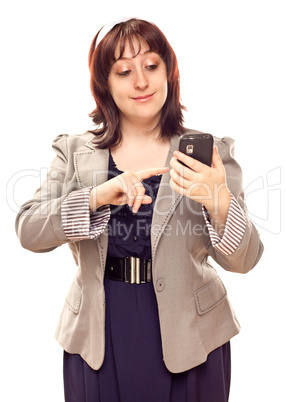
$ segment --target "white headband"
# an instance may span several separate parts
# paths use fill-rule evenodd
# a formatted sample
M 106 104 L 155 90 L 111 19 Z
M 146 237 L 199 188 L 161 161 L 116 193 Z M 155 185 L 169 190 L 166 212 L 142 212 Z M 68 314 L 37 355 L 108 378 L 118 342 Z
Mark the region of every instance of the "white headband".
M 97 38 L 95 46 L 95 49 L 101 41 L 112 28 L 116 25 L 120 23 L 125 22 L 129 20 L 134 18 L 137 19 L 134 17 L 128 17 L 110 23 L 104 26 L 103 27 L 100 31 Z

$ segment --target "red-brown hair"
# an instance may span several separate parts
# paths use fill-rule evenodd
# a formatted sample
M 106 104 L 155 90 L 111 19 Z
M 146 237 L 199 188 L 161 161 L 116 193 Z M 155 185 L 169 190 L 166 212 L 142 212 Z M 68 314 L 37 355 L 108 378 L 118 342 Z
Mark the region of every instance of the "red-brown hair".
M 132 19 L 118 24 L 113 27 L 97 45 L 96 43 L 99 32 L 93 40 L 90 48 L 89 57 L 89 67 L 91 76 L 90 80 L 91 90 L 96 103 L 96 109 L 89 115 L 97 126 L 96 130 L 90 131 L 96 135 L 96 143 L 99 148 L 104 148 L 120 144 L 122 137 L 120 126 L 119 113 L 116 105 L 110 93 L 108 85 L 108 79 L 112 65 L 116 61 L 115 52 L 119 44 L 120 54 L 118 58 L 121 58 L 124 52 L 126 41 L 130 43 L 130 48 L 134 50 L 134 40 L 139 43 L 139 53 L 142 40 L 149 46 L 150 51 L 157 52 L 166 64 L 167 72 L 168 92 L 166 101 L 162 109 L 161 118 L 158 125 L 160 128 L 160 136 L 163 138 L 170 138 L 174 135 L 181 134 L 186 130 L 183 126 L 183 113 L 184 107 L 181 103 L 180 98 L 179 70 L 175 53 L 164 35 L 156 25 L 146 21 L 137 19 Z

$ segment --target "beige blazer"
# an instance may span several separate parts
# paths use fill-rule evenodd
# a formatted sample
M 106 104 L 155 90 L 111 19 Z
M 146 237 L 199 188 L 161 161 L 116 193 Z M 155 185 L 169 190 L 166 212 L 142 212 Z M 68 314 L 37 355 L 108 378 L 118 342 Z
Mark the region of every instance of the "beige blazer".
M 153 265 L 153 281 L 158 305 L 164 361 L 168 369 L 175 373 L 187 370 L 204 362 L 211 351 L 223 344 L 239 332 L 240 327 L 231 305 L 224 285 L 214 269 L 207 260 L 209 255 L 227 271 L 245 273 L 252 269 L 258 261 L 263 251 L 263 247 L 258 233 L 252 223 L 248 220 L 244 236 L 237 250 L 231 256 L 226 256 L 212 247 L 203 217 L 200 204 L 176 193 L 169 185 L 170 176 L 167 172 L 163 177 L 154 208 L 151 237 Z M 71 191 L 93 185 L 97 185 L 107 180 L 107 174 L 109 151 L 95 148 L 92 143 L 93 135 L 88 132 L 82 135 L 72 136 L 65 135 L 57 137 L 53 144 L 56 155 L 48 174 L 47 180 L 36 193 L 33 199 L 23 205 L 17 217 L 16 226 L 18 236 L 23 247 L 36 252 L 48 252 L 68 242 L 78 268 L 77 273 L 66 299 L 56 332 L 57 340 L 67 352 L 80 354 L 93 369 L 99 369 L 103 363 L 105 348 L 105 295 L 103 283 L 108 240 L 107 230 L 94 240 L 69 241 L 62 228 L 60 209 L 62 202 Z M 230 137 L 215 140 L 226 169 L 228 186 L 243 208 L 242 174 L 239 166 L 233 157 L 234 142 Z M 172 138 L 167 166 L 178 145 L 178 135 Z

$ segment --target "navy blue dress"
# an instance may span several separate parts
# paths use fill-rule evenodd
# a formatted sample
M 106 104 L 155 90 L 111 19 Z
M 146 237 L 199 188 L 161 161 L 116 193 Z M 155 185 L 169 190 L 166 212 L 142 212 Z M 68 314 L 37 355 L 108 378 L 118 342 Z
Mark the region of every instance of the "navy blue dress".
M 94 370 L 78 355 L 64 352 L 64 378 L 65 402 L 227 402 L 229 393 L 231 364 L 230 363 L 230 346 L 229 342 L 210 353 L 206 362 L 186 372 L 174 374 L 168 371 L 163 360 L 160 330 L 156 297 L 152 282 L 138 285 L 115 281 L 105 278 L 104 282 L 106 295 L 106 341 L 105 358 L 102 366 L 98 371 Z M 150 230 L 152 217 L 152 210 L 162 176 L 156 176 L 142 181 L 147 193 L 152 197 L 154 203 L 141 206 L 137 214 L 133 214 L 128 206 L 111 206 L 111 217 L 109 223 L 109 238 L 108 255 L 115 257 L 122 257 L 133 256 L 145 259 L 151 258 Z M 109 165 L 109 178 L 122 173 L 116 166 L 110 154 Z

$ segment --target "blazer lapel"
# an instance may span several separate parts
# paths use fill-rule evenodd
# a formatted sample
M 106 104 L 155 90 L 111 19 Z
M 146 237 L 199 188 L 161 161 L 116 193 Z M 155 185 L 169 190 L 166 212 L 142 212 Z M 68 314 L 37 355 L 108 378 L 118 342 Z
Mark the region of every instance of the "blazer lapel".
M 84 145 L 89 149 L 85 151 L 74 152 L 74 162 L 76 177 L 80 188 L 83 188 L 92 186 L 96 186 L 104 182 L 108 179 L 108 175 L 109 149 L 102 149 L 94 148 L 91 141 L 90 141 Z M 106 227 L 104 231 L 97 239 L 96 243 L 98 248 L 98 252 L 101 257 L 101 264 L 102 270 L 104 273 L 108 244 L 108 228 Z
M 77 180 L 80 187 L 81 188 L 92 186 L 96 186 L 106 181 L 108 177 L 108 161 L 109 149 L 102 149 L 94 148 L 90 140 L 85 146 L 90 149 L 89 150 L 77 152 L 74 153 L 74 163 Z
M 169 184 L 170 178 L 170 173 L 168 172 L 163 174 L 161 182 L 154 207 L 153 213 L 151 234 L 152 254 L 153 257 L 159 241 L 170 218 L 174 212 L 178 204 L 182 200 L 183 196 L 174 191 Z M 169 153 L 166 162 L 166 166 L 170 166 L 170 161 L 173 155 L 173 152 L 178 149 L 179 136 L 175 136 L 171 138 L 171 144 Z

